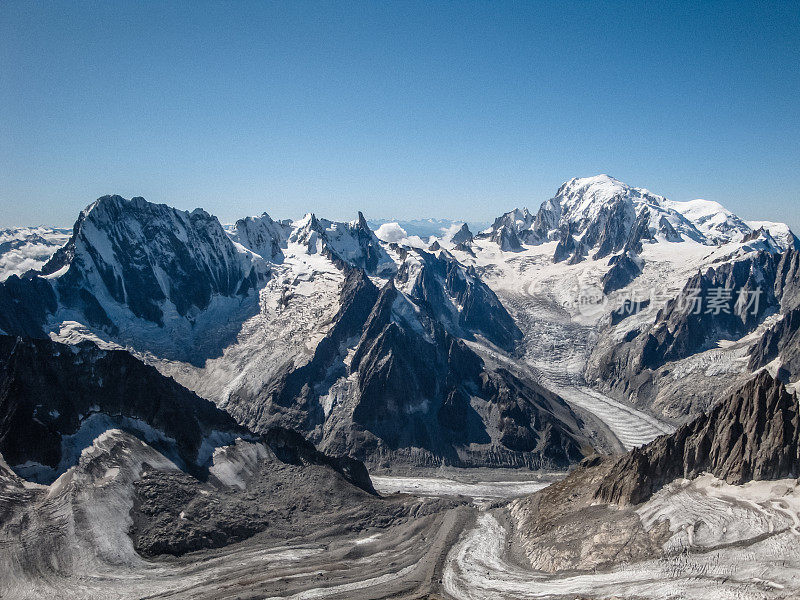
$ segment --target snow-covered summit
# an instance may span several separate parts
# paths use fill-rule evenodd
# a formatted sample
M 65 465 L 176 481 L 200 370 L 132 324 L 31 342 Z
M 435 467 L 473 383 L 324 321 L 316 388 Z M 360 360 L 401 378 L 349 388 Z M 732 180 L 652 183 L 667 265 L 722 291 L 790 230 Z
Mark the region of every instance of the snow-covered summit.
M 395 264 L 368 225 L 362 213 L 358 212 L 358 219 L 346 223 L 317 218 L 313 213 L 309 213 L 291 225 L 292 230 L 287 241 L 301 246 L 310 254 L 323 254 L 336 263 L 343 263 L 363 268 L 372 274 L 387 269 L 394 269 Z
M 714 243 L 738 242 L 753 231 L 744 221 L 717 202 L 701 199 L 696 199 L 685 202 L 664 200 L 663 205 L 679 212 L 694 224 L 697 229 L 702 232 L 707 241 Z
M 671 201 L 646 189 L 630 186 L 608 175 L 602 174 L 592 177 L 574 178 L 562 184 L 554 197 L 543 202 L 535 216 L 526 209 L 515 209 L 497 218 L 492 226 L 478 236 L 496 241 L 503 250 L 520 250 L 523 244 L 536 245 L 555 240 L 560 242 L 558 260 L 580 261 L 586 256 L 601 258 L 625 249 L 637 249 L 644 240 L 649 243 L 664 242 L 674 243 L 690 241 L 706 245 L 744 242 L 756 230 L 718 203 L 704 200 L 684 202 Z M 793 246 L 796 239 L 786 225 L 767 223 L 765 229 L 782 249 Z
M 207 307 L 213 296 L 233 297 L 247 294 L 265 274 L 266 268 L 257 257 L 238 248 L 228 236 L 217 219 L 201 209 L 186 212 L 161 204 L 153 204 L 139 197 L 127 200 L 119 196 L 104 196 L 81 212 L 68 243 L 56 252 L 42 270 L 42 275 L 52 281 L 63 305 L 80 311 L 91 321 L 105 323 L 114 305 L 128 308 L 136 317 L 161 324 L 166 311 L 184 316 Z
M 230 237 L 236 242 L 253 252 L 268 260 L 277 261 L 283 257 L 282 248 L 286 246 L 289 230 L 284 224 L 275 221 L 265 212 L 258 216 L 246 217 L 237 221 L 230 232 Z
M 800 241 L 787 224 L 767 221 L 747 221 L 746 224 L 754 231 L 763 230 L 769 233 L 772 238 L 784 249 L 792 248 L 796 250 L 800 250 Z
M 645 221 L 652 237 L 662 237 L 668 241 L 677 241 L 677 237 L 703 242 L 703 235 L 691 221 L 669 206 L 666 198 L 653 194 L 648 189 L 632 187 L 608 175 L 599 175 L 586 178 L 575 178 L 563 184 L 554 197 L 543 204 L 539 213 L 549 213 L 549 222 L 558 219 L 559 226 L 568 228 L 575 235 L 579 236 L 585 233 L 600 239 L 604 228 L 615 227 L 621 231 L 630 229 L 638 218 Z M 592 247 L 593 240 L 589 238 L 587 246 Z

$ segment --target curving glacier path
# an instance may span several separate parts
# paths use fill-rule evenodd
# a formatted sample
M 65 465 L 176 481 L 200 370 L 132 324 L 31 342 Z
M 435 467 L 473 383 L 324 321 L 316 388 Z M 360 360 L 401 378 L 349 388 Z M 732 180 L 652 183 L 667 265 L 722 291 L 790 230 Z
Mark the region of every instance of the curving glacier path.
M 664 517 L 669 519 L 672 536 L 665 546 L 665 556 L 632 564 L 622 564 L 609 571 L 577 574 L 547 574 L 519 566 L 508 559 L 509 533 L 492 512 L 481 512 L 475 524 L 449 552 L 442 577 L 443 590 L 449 597 L 460 600 L 517 600 L 543 598 L 644 598 L 651 600 L 692 599 L 697 600 L 753 600 L 800 598 L 800 534 L 798 516 L 800 509 L 800 489 L 796 481 L 755 482 L 742 486 L 730 486 L 710 476 L 704 476 L 692 482 L 679 482 L 664 489 L 637 510 L 644 525 L 649 528 Z
M 524 335 L 525 361 L 536 375 L 536 379 L 545 387 L 560 396 L 572 406 L 589 412 L 603 422 L 625 450 L 648 443 L 659 436 L 674 431 L 673 426 L 631 406 L 612 399 L 586 385 L 583 374 L 597 334 L 595 325 L 577 323 L 565 309 L 554 302 L 531 293 L 520 294 L 504 290 L 498 290 L 505 306 L 513 315 Z M 504 360 L 494 353 L 494 358 Z

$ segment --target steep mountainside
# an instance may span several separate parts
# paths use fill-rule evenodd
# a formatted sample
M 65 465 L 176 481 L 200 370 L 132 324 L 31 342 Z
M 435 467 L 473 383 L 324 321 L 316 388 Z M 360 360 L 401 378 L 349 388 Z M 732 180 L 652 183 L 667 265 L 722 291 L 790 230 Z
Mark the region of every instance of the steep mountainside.
M 116 309 L 111 303 L 124 306 L 138 318 L 162 325 L 167 313 L 190 317 L 209 306 L 213 296 L 232 297 L 245 295 L 254 289 L 265 272 L 258 262 L 237 250 L 216 218 L 199 209 L 190 213 L 146 202 L 142 197 L 126 200 L 118 196 L 105 196 L 83 211 L 75 225 L 71 240 L 42 268 L 42 275 L 52 279 L 60 301 L 72 310 L 82 310 L 90 323 L 115 326 L 108 314 Z
M 761 250 L 711 266 L 689 279 L 680 293 L 665 304 L 656 314 L 653 320 L 628 330 L 623 340 L 614 340 L 613 333 L 599 346 L 587 370 L 586 378 L 622 398 L 652 405 L 667 392 L 668 383 L 683 362 L 726 345 L 741 346 L 741 361 L 749 361 L 748 370 L 753 371 L 782 356 L 786 364 L 784 379 L 796 377 L 795 355 L 792 344 L 796 329 L 792 311 L 797 283 L 794 273 L 797 251 L 789 250 L 781 254 Z M 767 327 L 764 321 L 775 322 L 775 312 L 782 314 L 777 323 Z M 756 343 L 746 341 L 750 334 L 757 334 Z M 740 374 L 746 376 L 747 369 Z
M 196 476 L 205 477 L 215 449 L 241 439 L 256 443 L 266 443 L 275 451 L 284 446 L 291 447 L 307 461 L 328 465 L 340 471 L 349 480 L 369 490 L 371 486 L 362 465 L 346 459 L 329 459 L 318 453 L 297 434 L 279 429 L 265 430 L 263 437 L 250 432 L 210 402 L 200 398 L 124 351 L 99 349 L 88 341 L 74 347 L 44 340 L 0 336 L 0 453 L 18 474 L 40 482 L 50 483 L 79 462 L 81 451 L 107 430 L 119 429 L 139 438 L 181 468 Z
M 224 407 L 240 421 L 257 430 L 278 422 L 307 432 L 324 450 L 352 455 L 374 464 L 405 463 L 425 465 L 451 464 L 522 465 L 563 467 L 579 459 L 591 447 L 580 431 L 580 422 L 557 396 L 502 369 L 492 370 L 465 344 L 441 324 L 429 298 L 420 303 L 388 282 L 380 292 L 360 270 L 350 270 L 341 291 L 341 307 L 331 326 L 308 363 L 288 370 L 257 394 L 245 387 L 231 394 Z M 477 308 L 480 315 L 500 311 L 502 305 L 491 304 Z M 438 303 L 447 291 L 443 281 L 439 280 Z
M 266 212 L 259 216 L 243 218 L 238 220 L 230 233 L 230 237 L 236 242 L 253 252 L 272 262 L 280 262 L 283 258 L 282 248 L 285 248 L 290 229 L 288 224 L 275 222 Z
M 596 495 L 598 499 L 608 502 L 638 504 L 646 500 L 661 487 L 678 478 L 692 479 L 703 473 L 709 473 L 736 486 L 749 481 L 796 477 L 800 470 L 800 419 L 797 396 L 786 391 L 784 384 L 774 379 L 767 372 L 762 372 L 729 397 L 724 399 L 708 413 L 681 427 L 673 434 L 658 438 L 649 444 L 633 450 L 617 462 L 605 478 Z
M 760 572 L 783 564 L 784 557 L 796 554 L 797 541 L 796 521 L 800 503 L 800 490 L 794 480 L 800 470 L 800 418 L 797 397 L 766 373 L 761 373 L 724 399 L 710 411 L 682 427 L 620 457 L 590 457 L 563 480 L 531 496 L 511 503 L 509 513 L 514 526 L 514 538 L 525 558 L 536 571 L 608 570 L 612 579 L 622 559 L 630 570 L 651 573 L 667 564 L 676 565 L 669 578 L 687 576 L 690 586 L 700 586 L 706 573 L 712 590 L 697 597 L 716 597 L 726 577 L 718 574 L 731 567 L 736 574 L 754 559 Z M 618 593 L 630 580 L 622 579 L 609 585 L 609 590 Z M 780 580 L 791 579 L 795 565 L 781 571 Z M 732 586 L 742 586 L 739 579 Z M 705 560 L 711 552 L 713 560 Z
M 295 432 L 275 427 L 258 436 L 235 424 L 228 415 L 122 351 L 104 351 L 87 344 L 68 346 L 47 341 L 2 337 L 0 341 L 0 531 L 0 595 L 11 598 L 40 596 L 93 598 L 105 595 L 141 597 L 156 589 L 168 593 L 196 593 L 190 571 L 200 569 L 205 580 L 214 564 L 238 568 L 256 558 L 259 571 L 281 559 L 291 538 L 295 545 L 337 543 L 346 538 L 352 550 L 357 532 L 376 528 L 372 540 L 397 524 L 401 536 L 412 518 L 414 527 L 427 526 L 426 517 L 451 509 L 455 502 L 434 500 L 422 502 L 407 497 L 381 498 L 375 492 L 363 464 L 350 458 L 325 456 Z M 163 554 L 182 556 L 190 551 L 199 553 L 180 560 L 151 559 Z M 34 461 L 59 462 L 59 467 L 43 477 L 46 467 Z M 235 577 L 238 593 L 245 579 Z M 199 552 L 223 548 L 211 554 Z
M 378 239 L 369 228 L 363 214 L 359 212 L 358 220 L 348 223 L 339 223 L 317 218 L 314 214 L 310 213 L 293 225 L 293 230 L 289 238 L 290 242 L 303 246 L 309 254 L 322 254 L 339 266 L 349 265 L 361 268 L 372 274 L 394 271 L 395 266 Z
M 297 427 L 327 448 L 337 445 L 375 459 L 486 464 L 569 463 L 584 452 L 587 434 L 601 447 L 631 447 L 706 408 L 713 397 L 763 365 L 786 380 L 796 379 L 795 322 L 781 280 L 796 278 L 789 266 L 780 267 L 779 246 L 794 239 L 776 223 L 754 229 L 715 205 L 699 201 L 685 206 L 605 176 L 569 180 L 535 214 L 517 209 L 498 218 L 490 229 L 474 237 L 464 223 L 446 227 L 431 245 L 379 241 L 362 215 L 348 224 L 308 216 L 296 222 L 275 222 L 267 214 L 243 219 L 227 230 L 201 209 L 189 213 L 135 199 L 105 196 L 82 212 L 70 239 L 38 273 L 0 282 L 0 331 L 74 343 L 87 338 L 107 347 L 123 347 L 260 431 L 274 423 Z M 729 298 L 714 313 L 683 313 L 679 297 L 698 287 L 704 302 L 722 285 L 733 297 L 762 291 L 757 308 L 743 317 L 729 314 L 735 306 Z M 397 407 L 382 415 L 370 406 L 378 389 L 409 385 L 408 392 L 395 391 Z M 631 296 L 644 293 L 649 297 L 626 313 Z
M 95 335 L 143 350 L 156 351 L 172 358 L 199 362 L 218 352 L 235 332 L 226 323 L 258 312 L 258 289 L 269 275 L 269 266 L 262 258 L 237 245 L 229 238 L 216 218 L 199 209 L 190 213 L 147 202 L 140 198 L 126 200 L 118 196 L 106 196 L 98 200 L 82 212 L 67 244 L 58 250 L 38 274 L 30 274 L 21 279 L 11 277 L 0 285 L 0 303 L 16 308 L 0 315 L 0 329 L 9 334 L 41 337 L 69 322 L 76 322 L 93 330 Z

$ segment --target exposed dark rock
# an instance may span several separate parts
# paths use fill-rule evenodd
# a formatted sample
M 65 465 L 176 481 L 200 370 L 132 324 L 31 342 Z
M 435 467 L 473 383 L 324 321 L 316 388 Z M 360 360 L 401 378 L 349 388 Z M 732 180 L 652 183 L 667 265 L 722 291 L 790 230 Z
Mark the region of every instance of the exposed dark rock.
M 390 449 L 413 446 L 428 449 L 452 464 L 461 464 L 454 446 L 488 443 L 487 426 L 471 406 L 470 397 L 483 397 L 497 408 L 496 426 L 500 432 L 502 446 L 513 452 L 524 452 L 552 465 L 563 466 L 581 457 L 580 442 L 547 408 L 559 402 L 554 396 L 546 397 L 504 371 L 488 372 L 480 359 L 459 340 L 452 337 L 433 320 L 428 323 L 428 336 L 420 336 L 415 329 L 418 325 L 404 321 L 393 308 L 396 302 L 405 302 L 391 284 L 382 291 L 351 364 L 351 370 L 358 373 L 359 401 L 353 413 L 354 421 L 376 436 Z
M 553 261 L 555 263 L 563 262 L 572 256 L 576 251 L 578 244 L 567 227 L 562 232 L 558 243 L 554 252 Z
M 794 250 L 787 250 L 781 257 L 776 270 L 774 289 L 774 294 L 781 299 L 781 311 L 787 312 L 800 307 L 800 251 Z
M 394 461 L 424 464 L 535 466 L 564 467 L 579 460 L 589 448 L 575 416 L 562 400 L 530 382 L 524 382 L 504 370 L 488 370 L 481 359 L 443 324 L 445 314 L 439 315 L 451 295 L 456 298 L 465 317 L 458 330 L 472 326 L 472 319 L 482 315 L 475 327 L 497 326 L 495 317 L 478 311 L 483 287 L 475 275 L 444 252 L 438 258 L 425 254 L 410 298 L 396 289 L 392 279 L 378 294 L 365 274 L 350 273 L 343 289 L 342 310 L 309 364 L 287 372 L 265 397 L 252 398 L 242 391 L 233 394 L 225 407 L 258 432 L 275 423 L 298 427 L 333 454 L 348 454 L 375 464 L 390 456 Z M 326 409 L 322 407 L 322 396 L 332 394 L 335 399 Z M 405 282 L 409 270 L 400 268 L 397 278 Z M 480 310 L 500 310 L 500 303 Z
M 49 281 L 36 277 L 27 277 L 21 278 L 13 274 L 5 281 L 0 283 L 0 331 L 10 334 L 32 337 L 45 337 L 43 326 L 46 322 L 48 316 L 56 311 L 58 305 L 56 295 Z
M 659 230 L 668 242 L 673 242 L 675 243 L 684 241 L 682 237 L 675 229 L 666 217 L 662 216 L 659 222 Z
M 650 304 L 650 299 L 646 299 L 639 301 L 635 299 L 631 299 L 625 301 L 621 307 L 611 313 L 611 325 L 614 326 L 618 324 L 628 317 L 632 316 L 648 308 Z M 631 330 L 622 341 L 624 342 L 629 342 L 637 336 L 639 332 L 638 330 Z
M 467 224 L 465 222 L 456 234 L 452 237 L 451 242 L 456 245 L 463 244 L 470 244 L 473 240 L 473 236 Z
M 488 238 L 495 242 L 505 251 L 517 251 L 522 249 L 522 243 L 533 244 L 541 243 L 537 232 L 529 229 L 534 222 L 534 216 L 526 209 L 516 209 L 496 218 L 490 229 L 475 237 L 482 238 Z
M 103 417 L 101 426 L 108 424 L 144 437 L 148 436 L 145 426 L 160 431 L 165 439 L 151 439 L 149 443 L 189 468 L 202 466 L 203 459 L 198 454 L 204 438 L 215 432 L 242 435 L 247 433 L 229 415 L 138 360 L 127 352 L 102 350 L 90 342 L 69 346 L 45 340 L 0 336 L 0 452 L 12 466 L 31 461 L 56 469 L 62 459 L 62 437 L 77 433 L 83 426 L 92 427 L 91 416 Z
M 293 232 L 290 237 L 290 241 L 306 245 L 310 254 L 317 253 L 319 244 L 321 253 L 328 258 L 338 267 L 344 270 L 350 267 L 362 268 L 371 274 L 386 270 L 390 272 L 394 271 L 394 263 L 386 253 L 378 239 L 368 226 L 363 214 L 359 211 L 357 221 L 349 223 L 337 223 L 318 218 L 313 214 L 307 215 L 303 226 Z
M 188 213 L 167 206 L 150 203 L 141 198 L 126 200 L 118 196 L 104 196 L 81 213 L 69 242 L 55 253 L 42 270 L 43 276 L 66 270 L 52 281 L 59 299 L 65 307 L 82 312 L 88 323 L 105 328 L 113 326 L 100 299 L 106 295 L 143 319 L 162 325 L 164 301 L 171 302 L 179 314 L 185 316 L 193 311 L 207 308 L 213 295 L 232 297 L 245 295 L 254 289 L 265 272 L 242 258 L 216 218 L 201 209 Z
M 11 466 L 34 462 L 51 468 L 49 476 L 41 481 L 49 482 L 71 465 L 65 459 L 76 459 L 82 447 L 74 444 L 91 444 L 92 440 L 108 429 L 120 429 L 134 435 L 161 452 L 193 476 L 205 479 L 213 446 L 229 444 L 238 437 L 266 444 L 281 461 L 292 464 L 313 464 L 331 468 L 349 482 L 370 493 L 375 493 L 364 465 L 350 458 L 325 456 L 295 431 L 271 427 L 259 436 L 237 424 L 230 415 L 144 364 L 125 351 L 101 349 L 89 342 L 71 346 L 44 340 L 0 336 L 0 453 Z M 76 434 L 80 436 L 70 443 L 74 457 L 63 456 L 64 440 Z
M 494 234 L 491 239 L 499 245 L 501 250 L 508 251 L 517 251 L 522 249 L 521 243 L 515 231 L 509 228 L 503 227 Z
M 781 320 L 767 330 L 763 336 L 750 348 L 750 359 L 747 368 L 754 370 L 764 367 L 774 360 L 780 357 L 780 377 L 787 381 L 796 381 L 800 374 L 800 307 L 786 313 Z
M 625 254 L 630 254 L 637 255 L 642 253 L 643 249 L 642 241 L 655 241 L 649 227 L 650 211 L 646 208 L 641 211 L 625 243 L 623 250 Z
M 635 211 L 630 203 L 619 198 L 602 208 L 600 216 L 589 226 L 583 239 L 586 241 L 587 246 L 594 247 L 593 241 L 597 239 L 597 250 L 593 258 L 599 259 L 622 250 L 631 234 L 631 229 L 636 220 Z
M 548 572 L 603 569 L 613 567 L 623 561 L 633 562 L 660 557 L 663 553 L 662 547 L 670 537 L 669 522 L 665 520 L 649 531 L 643 527 L 642 520 L 632 507 L 610 507 L 596 501 L 595 493 L 614 463 L 613 459 L 596 455 L 586 459 L 564 479 L 552 484 L 533 495 L 513 501 L 511 512 L 515 526 L 512 530 L 532 569 Z
M 578 241 L 574 251 L 567 264 L 573 265 L 577 264 L 581 262 L 586 258 L 588 254 L 588 250 L 582 241 Z
M 478 333 L 501 348 L 511 351 L 522 337 L 522 333 L 497 296 L 480 278 L 473 267 L 465 267 L 449 254 L 440 253 L 437 257 L 420 251 L 419 254 L 424 263 L 411 292 L 411 297 L 425 304 L 430 312 L 447 328 L 449 323 L 458 327 L 450 332 L 465 337 L 471 337 L 471 333 Z M 402 266 L 397 277 L 404 277 Z
M 613 265 L 611 269 L 603 275 L 601 282 L 603 286 L 603 294 L 609 294 L 623 288 L 630 284 L 637 277 L 642 273 L 643 260 L 639 256 L 631 254 L 630 252 L 625 252 L 614 257 Z
M 200 481 L 186 473 L 145 468 L 140 479 L 134 483 L 134 507 L 131 513 L 133 522 L 131 534 L 136 550 L 144 556 L 173 555 L 178 556 L 198 550 L 223 547 L 261 533 L 275 539 L 289 539 L 297 536 L 300 531 L 324 531 L 332 527 L 383 526 L 404 513 L 401 508 L 347 483 L 335 470 L 313 463 L 299 461 L 284 461 L 273 454 L 262 459 L 246 482 L 246 489 L 219 485 L 214 480 Z
M 682 359 L 709 348 L 720 340 L 736 340 L 754 330 L 766 315 L 778 308 L 778 301 L 769 282 L 775 281 L 777 260 L 774 254 L 762 252 L 732 263 L 725 263 L 698 274 L 688 281 L 681 295 L 671 300 L 658 313 L 652 326 L 631 342 L 631 349 L 624 344 L 613 349 L 602 363 L 613 368 L 616 372 L 604 371 L 606 377 L 620 379 L 639 372 L 643 368 L 655 369 L 668 362 Z M 747 311 L 743 305 L 736 306 L 740 298 L 758 298 Z M 628 375 L 619 372 L 620 367 L 628 370 Z M 630 358 L 622 359 L 623 354 L 628 354 Z
M 361 336 L 364 325 L 378 297 L 378 290 L 363 270 L 350 267 L 347 272 L 340 294 L 340 308 L 333 320 L 333 326 L 318 344 L 310 361 L 300 367 L 286 371 L 271 383 L 266 393 L 268 405 L 292 408 L 292 418 L 282 420 L 285 425 L 304 429 L 311 428 L 325 417 L 319 413 L 317 399 L 319 391 L 315 387 L 347 372 L 342 360 L 348 341 Z M 233 393 L 225 407 L 236 417 L 254 427 L 261 426 L 259 422 L 251 422 L 244 415 L 248 414 L 254 399 Z
M 474 257 L 477 256 L 476 255 L 470 243 L 466 242 L 458 243 L 454 248 L 455 250 L 464 252 Z
M 763 371 L 709 412 L 682 426 L 672 434 L 660 437 L 649 444 L 631 451 L 620 459 L 605 478 L 596 495 L 598 500 L 622 504 L 638 504 L 645 501 L 660 488 L 678 478 L 692 479 L 705 472 L 736 485 L 756 480 L 796 477 L 800 474 L 800 421 L 797 396 L 787 392 L 785 386 Z

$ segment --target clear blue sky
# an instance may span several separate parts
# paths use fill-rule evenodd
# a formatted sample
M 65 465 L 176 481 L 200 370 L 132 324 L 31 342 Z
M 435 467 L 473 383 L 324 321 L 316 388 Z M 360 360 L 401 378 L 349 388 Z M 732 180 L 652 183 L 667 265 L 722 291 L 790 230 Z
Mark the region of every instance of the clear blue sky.
M 744 217 L 784 220 L 800 231 L 800 4 L 709 2 L 666 3 L 356 2 L 217 3 L 183 2 L 5 2 L 0 3 L 0 225 L 39 223 L 70 226 L 81 208 L 102 194 L 137 195 L 183 208 L 202 206 L 225 221 L 266 210 L 277 217 L 297 216 L 308 210 L 333 218 L 351 218 L 359 208 L 371 217 L 447 217 L 484 221 L 516 206 L 538 207 L 567 178 L 605 173 L 680 201 L 700 197 L 721 202 Z

